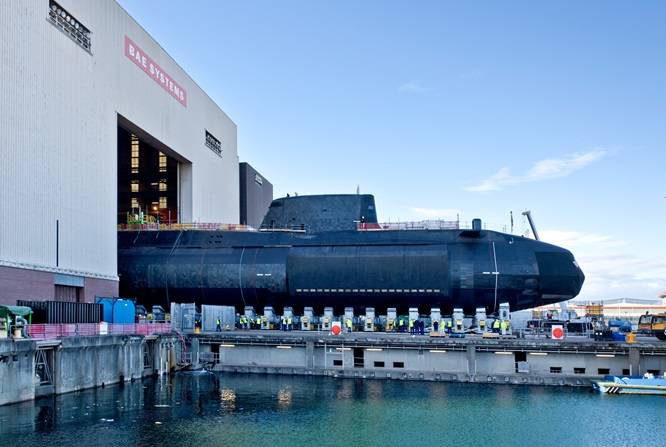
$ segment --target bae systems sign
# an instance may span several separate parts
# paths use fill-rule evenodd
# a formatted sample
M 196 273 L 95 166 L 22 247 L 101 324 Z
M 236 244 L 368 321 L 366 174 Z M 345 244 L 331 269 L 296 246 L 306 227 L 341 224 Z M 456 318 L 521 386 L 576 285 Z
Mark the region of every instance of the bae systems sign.
M 125 36 L 125 55 L 147 74 L 151 78 L 173 97 L 185 107 L 187 107 L 187 92 L 176 82 L 155 62 L 127 36 Z

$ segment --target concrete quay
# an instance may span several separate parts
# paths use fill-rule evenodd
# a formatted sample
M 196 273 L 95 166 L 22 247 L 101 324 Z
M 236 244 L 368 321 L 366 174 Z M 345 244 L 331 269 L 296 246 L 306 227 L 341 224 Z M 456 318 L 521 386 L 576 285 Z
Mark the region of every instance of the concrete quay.
M 632 344 L 613 342 L 598 342 L 585 337 L 571 337 L 562 341 L 539 338 L 518 338 L 485 339 L 478 336 L 463 338 L 434 337 L 387 333 L 359 332 L 334 336 L 324 332 L 230 331 L 226 332 L 190 335 L 190 353 L 193 363 L 202 362 L 215 371 L 274 374 L 317 375 L 346 378 L 415 380 L 562 386 L 590 386 L 592 380 L 608 375 L 637 375 L 649 372 L 662 375 L 666 369 L 666 344 L 655 339 L 643 338 Z
M 169 372 L 177 363 L 176 352 L 180 350 L 180 340 L 172 335 L 137 336 L 123 335 L 101 335 L 94 336 L 66 337 L 52 340 L 10 339 L 0 340 L 0 405 L 14 403 L 54 394 L 60 394 L 138 379 L 142 377 Z

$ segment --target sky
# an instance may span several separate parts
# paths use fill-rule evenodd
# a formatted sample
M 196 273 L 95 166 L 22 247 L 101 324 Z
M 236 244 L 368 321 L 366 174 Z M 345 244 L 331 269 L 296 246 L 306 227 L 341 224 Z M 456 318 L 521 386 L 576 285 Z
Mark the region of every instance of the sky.
M 217 1 L 119 0 L 121 4 L 163 47 L 238 125 L 238 157 L 253 164 L 274 186 L 275 195 L 367 192 L 375 195 L 380 221 L 481 218 L 492 228 L 509 228 L 509 212 L 514 211 L 515 232 L 524 235 L 528 228 L 520 212 L 530 209 L 542 240 L 571 249 L 587 276 L 580 300 L 622 298 L 654 299 L 666 291 L 666 130 L 666 1 L 351 1 Z

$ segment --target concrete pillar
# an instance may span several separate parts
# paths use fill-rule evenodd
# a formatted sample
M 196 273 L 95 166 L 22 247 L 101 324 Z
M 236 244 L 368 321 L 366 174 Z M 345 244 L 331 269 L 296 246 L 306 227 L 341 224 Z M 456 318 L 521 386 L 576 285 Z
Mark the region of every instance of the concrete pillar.
M 167 341 L 166 340 L 161 342 L 157 346 L 158 352 L 155 358 L 156 366 L 157 366 L 156 370 L 159 375 L 168 374 L 170 371 L 172 366 L 176 364 L 176 359 L 175 350 L 173 346 L 173 342 Z
M 190 344 L 191 350 L 191 363 L 194 368 L 198 367 L 199 363 L 199 339 L 195 337 L 193 337 Z
M 635 347 L 631 347 L 629 350 L 629 355 L 630 371 L 631 375 L 640 375 L 643 373 L 640 369 L 640 353 L 639 349 Z
M 471 376 L 475 376 L 476 374 L 476 350 L 474 345 L 469 345 L 468 344 L 467 349 L 468 374 Z
M 306 363 L 305 365 L 307 369 L 314 369 L 314 341 L 307 341 L 306 344 Z

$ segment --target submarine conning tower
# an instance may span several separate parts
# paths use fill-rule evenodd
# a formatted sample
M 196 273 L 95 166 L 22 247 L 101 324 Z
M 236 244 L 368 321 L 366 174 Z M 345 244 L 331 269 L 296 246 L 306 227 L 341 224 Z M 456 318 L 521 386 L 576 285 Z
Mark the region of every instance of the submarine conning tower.
M 309 233 L 316 233 L 324 231 L 333 231 L 356 230 L 359 222 L 371 224 L 377 224 L 377 218 L 374 196 L 367 194 L 328 194 L 324 195 L 289 196 L 273 200 L 261 225 L 260 229 L 280 229 L 303 230 Z

